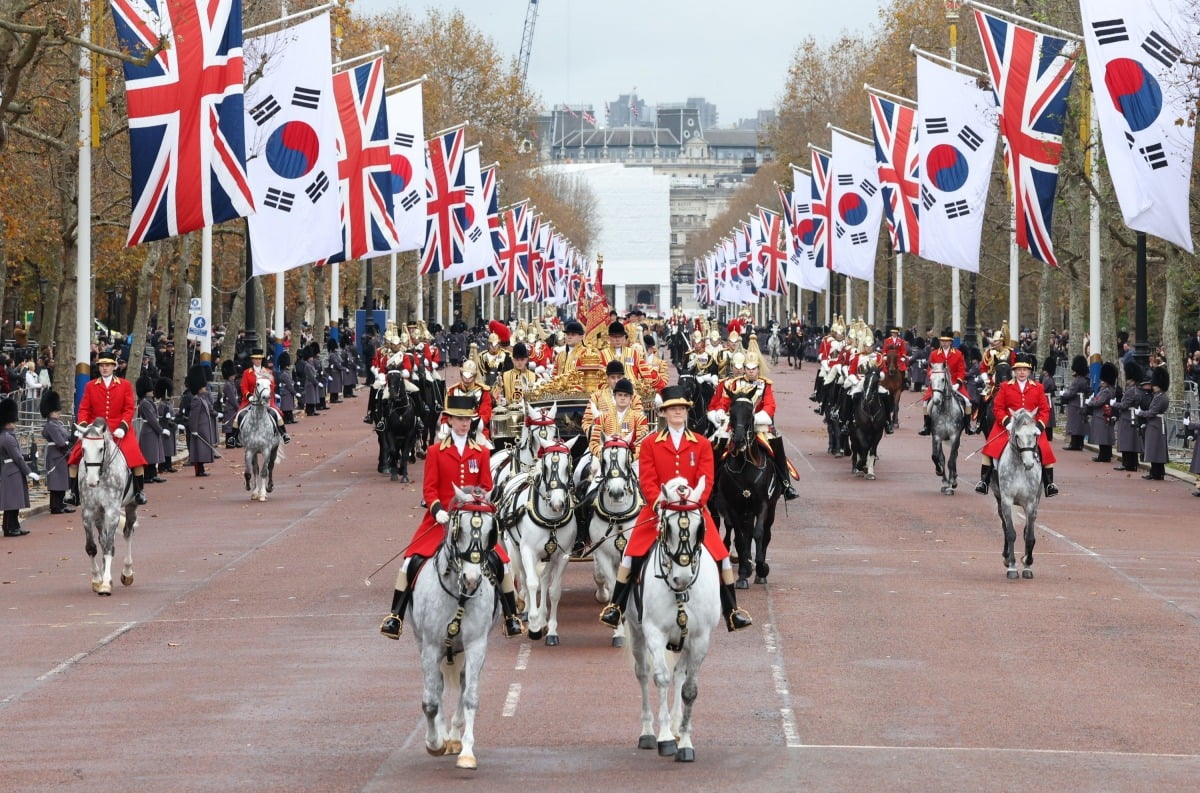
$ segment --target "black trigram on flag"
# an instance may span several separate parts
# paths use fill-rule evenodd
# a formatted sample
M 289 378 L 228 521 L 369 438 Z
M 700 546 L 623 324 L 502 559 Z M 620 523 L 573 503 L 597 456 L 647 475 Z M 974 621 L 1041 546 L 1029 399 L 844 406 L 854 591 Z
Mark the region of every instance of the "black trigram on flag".
M 812 207 L 811 203 L 804 203 L 800 204 L 797 204 L 795 211 L 798 217 L 807 215 L 812 213 Z
M 309 197 L 311 202 L 315 204 L 329 188 L 330 182 L 325 172 L 321 171 L 316 176 L 313 181 L 309 186 L 305 188 L 305 192 Z
M 964 126 L 958 135 L 958 138 L 973 151 L 977 151 L 985 139 L 968 126 Z
M 838 222 L 835 226 L 835 233 L 836 237 L 840 239 L 844 236 L 845 232 L 845 228 Z
M 1104 45 L 1121 42 L 1130 40 L 1123 19 L 1113 19 L 1111 20 L 1099 20 L 1093 23 L 1093 29 L 1095 33 L 1099 44 Z
M 408 133 L 398 132 L 393 137 L 393 145 L 404 148 L 412 148 L 414 141 L 414 135 Z
M 472 242 L 477 242 L 482 235 L 482 230 L 478 227 L 474 227 L 468 236 Z
M 853 184 L 854 176 L 851 174 L 838 174 L 837 178 L 837 182 L 839 186 L 850 186 Z
M 948 218 L 953 219 L 965 216 L 970 214 L 970 209 L 967 201 L 962 199 L 949 202 L 945 205 L 945 211 Z
M 420 202 L 420 197 L 417 191 L 414 189 L 408 192 L 400 201 L 401 205 L 406 211 L 411 209 Z
M 925 119 L 925 131 L 930 134 L 944 134 L 949 132 L 949 126 L 946 117 L 932 117 Z
M 319 107 L 321 94 L 320 89 L 315 89 L 297 86 L 294 91 L 292 101 L 292 105 L 300 107 L 314 110 Z
M 473 185 L 467 185 L 464 189 L 465 195 L 469 197 L 473 196 L 475 192 L 475 189 Z
M 1143 157 L 1152 169 L 1164 168 L 1168 166 L 1168 162 L 1161 143 L 1155 143 L 1153 144 L 1139 148 L 1138 151 Z
M 936 197 L 931 192 L 926 185 L 921 185 L 921 195 L 922 205 L 925 210 L 929 210 L 937 201 Z
M 261 127 L 282 109 L 272 94 L 250 109 L 249 113 L 254 121 Z
M 868 234 L 862 232 L 851 233 L 850 239 L 851 243 L 855 245 L 864 244 L 868 242 Z
M 859 183 L 859 188 L 861 191 L 869 196 L 874 196 L 877 191 L 877 187 L 868 179 L 864 179 Z
M 1181 50 L 1166 40 L 1163 36 L 1156 32 L 1151 32 L 1141 46 L 1151 57 L 1163 64 L 1166 68 L 1171 69 L 1181 58 Z
M 286 213 L 291 211 L 295 198 L 295 194 L 273 187 L 268 189 L 266 194 L 263 200 L 263 204 L 268 208 L 277 209 Z

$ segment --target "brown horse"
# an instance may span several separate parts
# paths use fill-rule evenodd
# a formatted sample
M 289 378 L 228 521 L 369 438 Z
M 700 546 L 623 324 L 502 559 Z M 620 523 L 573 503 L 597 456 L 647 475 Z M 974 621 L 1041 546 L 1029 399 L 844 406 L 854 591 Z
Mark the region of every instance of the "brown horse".
M 900 398 L 904 390 L 905 374 L 899 364 L 899 354 L 897 350 L 893 349 L 887 352 L 880 381 L 880 385 L 886 389 L 891 396 L 891 416 L 888 428 L 889 433 L 893 432 L 899 423 L 899 414 Z

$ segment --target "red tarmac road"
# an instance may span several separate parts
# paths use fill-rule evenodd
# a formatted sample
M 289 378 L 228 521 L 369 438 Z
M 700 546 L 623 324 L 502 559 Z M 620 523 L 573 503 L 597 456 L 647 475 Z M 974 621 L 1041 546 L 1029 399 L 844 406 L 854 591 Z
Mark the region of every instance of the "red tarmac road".
M 380 638 L 376 628 L 389 603 L 394 564 L 365 588 L 363 578 L 404 544 L 420 517 L 420 489 L 376 475 L 374 435 L 361 421 L 366 399 L 350 400 L 296 426 L 269 503 L 250 502 L 242 486 L 239 453 L 228 452 L 199 480 L 187 468 L 150 488 L 134 543 L 136 582 L 105 599 L 92 594 L 77 514 L 27 518 L 30 536 L 0 542 L 0 791 L 309 791 L 321 793 L 481 789 L 492 793 L 572 790 L 815 791 L 1193 791 L 1200 787 L 1200 502 L 1183 481 L 1148 482 L 1090 461 L 1091 453 L 1059 452 L 1060 497 L 1041 502 L 1034 580 L 1006 580 L 994 500 L 971 493 L 979 456 L 961 462 L 959 495 L 940 495 L 912 393 L 904 397 L 904 427 L 884 439 L 874 483 L 851 477 L 847 460 L 826 456 L 822 428 L 807 399 L 814 371 L 776 374 L 779 418 L 800 476 L 801 499 L 780 512 L 770 553 L 771 583 L 740 594 L 756 625 L 742 634 L 719 633 L 702 672 L 695 714 L 696 763 L 685 766 L 635 748 L 640 727 L 637 686 L 626 658 L 596 621 L 589 563 L 570 564 L 557 648 L 493 634 L 476 726 L 478 772 L 458 771 L 451 759 L 426 756 L 415 643 L 407 633 L 398 643 Z M 967 437 L 963 457 L 982 444 Z

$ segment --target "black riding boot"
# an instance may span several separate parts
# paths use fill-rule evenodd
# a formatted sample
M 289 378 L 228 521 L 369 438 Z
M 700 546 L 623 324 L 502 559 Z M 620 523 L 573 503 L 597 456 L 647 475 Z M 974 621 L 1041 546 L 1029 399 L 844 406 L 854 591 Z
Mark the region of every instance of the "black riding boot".
M 277 423 L 276 426 L 277 433 L 281 436 L 284 444 L 290 443 L 291 439 L 290 435 L 286 431 L 283 423 Z
M 240 434 L 239 429 L 235 427 L 230 429 L 226 434 L 225 441 L 225 446 L 230 449 L 237 448 L 241 445 L 239 436 Z
M 625 610 L 630 590 L 636 582 L 644 561 L 644 557 L 632 557 L 631 561 L 629 575 L 626 581 L 616 580 L 609 602 L 602 611 L 599 618 L 602 623 L 615 629 L 619 626 Z
M 786 456 L 784 449 L 782 436 L 769 439 L 770 446 L 774 455 L 774 462 L 777 474 L 785 500 L 794 500 L 798 495 L 791 483 L 791 479 Z
M 133 497 L 136 504 L 141 505 L 146 505 L 148 500 L 143 491 L 144 487 L 144 474 L 138 474 L 134 473 L 132 477 L 133 485 Z
M 1142 478 L 1148 480 L 1163 480 L 1165 477 L 1165 463 L 1149 463 L 1149 473 L 1143 476 Z
M 932 429 L 931 418 L 926 414 L 923 418 L 923 429 L 918 432 L 918 435 L 925 436 L 931 435 Z
M 503 617 L 504 629 L 506 637 L 515 637 L 524 634 L 524 626 L 520 618 L 516 603 L 515 592 L 511 590 L 505 592 L 505 584 L 512 585 L 511 579 L 506 582 L 503 562 L 493 548 L 488 552 L 487 563 L 491 569 L 499 594 Z
M 64 503 L 75 506 L 79 506 L 81 502 L 79 492 L 78 475 L 69 477 L 69 491 L 64 497 Z
M 1112 445 L 1099 445 L 1099 452 L 1097 456 L 1093 458 L 1093 462 L 1110 462 L 1112 459 Z
M 989 491 L 990 477 L 994 467 L 990 464 L 983 464 L 981 468 L 980 480 L 975 488 L 975 492 L 986 495 Z
M 414 578 L 425 558 L 414 554 L 410 559 L 405 569 L 406 585 L 404 589 L 394 589 L 392 603 L 390 611 L 381 624 L 379 632 L 389 639 L 398 640 L 403 630 L 403 618 L 408 606 L 414 584 Z
M 753 624 L 748 612 L 738 607 L 736 599 L 734 584 L 722 582 L 720 592 L 722 611 L 729 632 L 731 632 L 749 627 Z
M 1046 497 L 1052 497 L 1058 494 L 1059 490 L 1054 483 L 1054 469 L 1050 467 L 1042 469 L 1042 480 L 1044 487 L 1044 493 Z
M 1114 470 L 1123 471 L 1134 471 L 1138 470 L 1137 456 L 1137 452 L 1121 452 L 1121 465 L 1113 468 Z

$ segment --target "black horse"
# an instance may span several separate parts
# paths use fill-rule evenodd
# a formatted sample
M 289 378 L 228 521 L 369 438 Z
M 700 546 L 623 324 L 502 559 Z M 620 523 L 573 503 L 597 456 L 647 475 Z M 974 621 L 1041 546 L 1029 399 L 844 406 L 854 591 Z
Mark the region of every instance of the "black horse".
M 732 527 L 738 562 L 737 588 L 746 589 L 751 569 L 755 574 L 755 583 L 766 584 L 769 573 L 769 566 L 766 559 L 777 503 L 781 494 L 774 465 L 764 444 L 758 442 L 755 430 L 754 403 L 746 393 L 731 394 L 729 451 L 724 455 L 717 467 L 717 489 L 720 495 L 720 507 L 728 528 Z
M 379 449 L 378 473 L 390 473 L 392 481 L 410 482 L 408 466 L 419 429 L 415 403 L 407 389 L 407 382 L 399 370 L 390 370 L 387 375 L 387 386 L 386 397 L 382 392 L 376 397 L 371 417 L 377 434 Z
M 682 387 L 686 398 L 692 403 L 688 413 L 688 430 L 709 437 L 714 429 L 707 415 L 707 407 L 711 400 L 715 389 L 709 382 L 700 380 L 696 374 L 684 373 L 679 376 L 678 384 Z
M 977 416 L 979 432 L 985 438 L 989 437 L 994 421 L 993 398 L 1001 383 L 1009 381 L 1012 376 L 1011 366 L 1007 361 L 996 364 L 993 374 L 993 383 L 989 386 L 987 394 L 981 400 Z
M 418 451 L 418 456 L 424 457 L 424 451 L 437 442 L 437 434 L 440 414 L 445 398 L 445 386 L 444 381 L 436 377 L 433 370 L 426 366 L 418 368 L 414 375 L 414 384 L 418 387 L 416 407 L 420 424 L 415 447 Z
M 877 456 L 878 445 L 891 418 L 892 410 L 892 398 L 888 392 L 880 393 L 880 370 L 872 367 L 867 374 L 862 395 L 855 403 L 852 415 L 850 435 L 852 452 L 852 470 L 855 475 L 864 475 L 867 480 L 875 480 L 874 466 Z
M 672 328 L 667 338 L 667 345 L 672 363 L 678 371 L 682 371 L 686 365 L 687 353 L 690 345 L 685 324 L 679 323 Z

